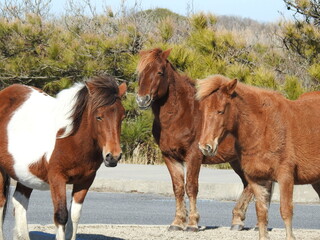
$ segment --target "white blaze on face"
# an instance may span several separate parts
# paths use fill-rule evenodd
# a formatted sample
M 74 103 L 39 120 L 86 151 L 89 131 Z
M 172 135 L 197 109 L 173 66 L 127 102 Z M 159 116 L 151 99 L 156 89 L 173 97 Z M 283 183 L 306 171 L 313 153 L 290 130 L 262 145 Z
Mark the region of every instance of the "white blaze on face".
M 218 141 L 218 137 L 216 137 L 213 142 L 213 147 L 212 145 L 214 154 L 216 154 L 218 147 L 218 143 L 219 145 Z
M 103 147 L 102 155 L 104 162 L 106 159 L 106 155 L 109 153 L 111 153 L 104 148 L 106 147 Z

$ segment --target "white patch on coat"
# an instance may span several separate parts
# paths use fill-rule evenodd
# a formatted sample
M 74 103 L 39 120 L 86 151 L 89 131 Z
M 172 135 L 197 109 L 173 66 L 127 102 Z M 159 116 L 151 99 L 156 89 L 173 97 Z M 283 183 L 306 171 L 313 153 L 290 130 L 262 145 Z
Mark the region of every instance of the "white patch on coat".
M 68 221 L 66 227 L 66 239 L 75 240 L 76 240 L 76 235 L 80 217 L 81 216 L 82 204 L 80 203 L 75 202 L 73 198 L 71 205 L 69 213 Z
M 65 235 L 65 229 L 63 225 L 59 225 L 57 226 L 56 227 L 56 240 L 66 240 Z
M 72 120 L 70 116 L 75 102 L 75 94 L 85 85 L 81 84 L 76 84 L 74 87 L 64 90 L 58 94 L 57 99 L 44 94 L 30 87 L 30 93 L 26 101 L 15 111 L 10 120 L 7 127 L 8 143 L 8 151 L 12 156 L 14 163 L 14 170 L 19 182 L 28 187 L 43 190 L 49 189 L 49 185 L 35 176 L 29 171 L 29 166 L 39 161 L 44 157 L 49 162 L 55 146 L 57 132 L 62 128 L 66 128 L 68 134 L 72 129 Z
M 72 130 L 73 129 L 72 120 L 73 120 L 71 116 L 73 108 L 76 102 L 76 96 L 79 91 L 84 87 L 84 83 L 75 83 L 71 88 L 63 90 L 58 94 L 56 98 L 58 102 L 55 110 L 57 115 L 57 126 L 58 130 L 62 128 L 65 128 L 65 132 L 58 138 L 63 138 L 68 136 Z

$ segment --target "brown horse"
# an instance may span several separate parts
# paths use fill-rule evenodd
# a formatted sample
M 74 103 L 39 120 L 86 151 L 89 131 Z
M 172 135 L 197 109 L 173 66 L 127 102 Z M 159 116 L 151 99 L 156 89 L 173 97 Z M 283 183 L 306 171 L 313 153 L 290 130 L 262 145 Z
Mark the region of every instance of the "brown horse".
M 2 138 L 0 142 L 0 207 L 1 231 L 3 222 L 2 218 L 6 205 L 10 177 L 16 180 L 17 184 L 13 199 L 14 212 L 16 225 L 13 239 L 29 239 L 26 213 L 30 196 L 33 189 L 45 190 L 50 188 L 54 209 L 54 220 L 57 232 L 56 240 L 70 239 L 75 240 L 77 227 L 80 216 L 83 201 L 95 177 L 96 172 L 103 161 L 107 167 L 115 167 L 121 158 L 120 137 L 120 130 L 121 122 L 124 117 L 124 109 L 119 98 L 126 92 L 126 84 L 118 86 L 112 77 L 105 77 L 95 77 L 83 83 L 79 83 L 68 89 L 61 91 L 54 99 L 36 88 L 15 84 L 5 89 L 0 92 L 0 132 Z M 66 195 L 66 184 L 73 184 L 72 201 L 69 214 L 67 210 Z M 3 239 L 2 230 L 0 238 Z
M 232 167 L 242 180 L 244 186 L 244 190 L 233 211 L 232 229 L 239 230 L 243 229 L 245 216 L 248 204 L 252 198 L 253 194 L 251 189 L 246 180 L 240 167 L 234 146 L 235 140 L 231 135 L 225 139 L 219 152 L 216 157 L 203 157 L 198 148 L 198 142 L 200 134 L 199 130 L 201 127 L 201 115 L 199 109 L 199 104 L 195 97 L 196 90 L 193 82 L 187 76 L 183 76 L 178 73 L 167 59 L 170 53 L 170 49 L 165 51 L 157 48 L 149 51 L 143 51 L 140 53 L 141 59 L 137 68 L 139 75 L 139 88 L 137 96 L 137 102 L 140 108 L 152 107 L 154 119 L 152 132 L 156 142 L 159 146 L 166 164 L 171 176 L 173 188 L 176 200 L 176 214 L 169 230 L 184 230 L 187 222 L 187 212 L 184 200 L 184 194 L 187 193 L 190 201 L 190 211 L 188 223 L 186 230 L 191 231 L 197 231 L 198 227 L 199 215 L 196 206 L 196 200 L 198 192 L 198 180 L 201 163 L 216 164 L 229 162 Z M 184 167 L 185 163 L 187 168 L 186 175 L 186 183 L 185 185 Z M 268 186 L 269 191 L 271 191 L 271 181 Z
M 217 75 L 198 81 L 199 88 L 197 94 L 203 114 L 203 128 L 201 134 L 199 146 L 204 155 L 214 156 L 229 133 L 236 137 L 236 147 L 239 154 L 241 165 L 247 179 L 255 194 L 260 239 L 268 239 L 267 228 L 267 216 L 266 199 L 268 195 L 264 188 L 263 183 L 269 180 L 278 181 L 280 190 L 280 211 L 286 227 L 286 239 L 291 240 L 295 239 L 292 232 L 292 218 L 293 210 L 292 197 L 294 184 L 312 184 L 320 197 L 320 127 L 319 92 L 310 93 L 306 94 L 296 101 L 292 101 L 285 98 L 280 93 L 238 83 L 236 79 L 231 81 L 225 77 Z

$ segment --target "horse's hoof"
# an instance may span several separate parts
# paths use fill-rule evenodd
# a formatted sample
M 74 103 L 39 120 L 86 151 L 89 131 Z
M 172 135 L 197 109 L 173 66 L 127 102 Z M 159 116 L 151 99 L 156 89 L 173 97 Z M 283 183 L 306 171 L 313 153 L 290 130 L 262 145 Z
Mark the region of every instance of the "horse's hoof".
M 199 231 L 198 227 L 194 227 L 188 226 L 185 231 L 190 232 L 198 232 Z
M 244 227 L 243 225 L 237 224 L 233 224 L 230 229 L 230 230 L 235 231 L 242 231 Z
M 169 226 L 168 231 L 183 231 L 184 229 L 182 227 L 178 226 L 170 225 L 170 228 Z

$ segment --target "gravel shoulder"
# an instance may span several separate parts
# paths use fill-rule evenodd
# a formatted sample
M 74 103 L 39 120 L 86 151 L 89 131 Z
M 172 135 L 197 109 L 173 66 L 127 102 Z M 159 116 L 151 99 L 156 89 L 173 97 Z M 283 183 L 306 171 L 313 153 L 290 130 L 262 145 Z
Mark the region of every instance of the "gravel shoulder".
M 167 232 L 167 226 L 160 225 L 156 226 L 152 225 L 87 225 L 79 225 L 77 237 L 77 240 L 121 240 L 125 239 L 136 240 L 193 240 L 195 239 L 200 240 L 214 239 L 225 240 L 258 240 L 258 232 L 251 229 L 244 230 L 240 232 L 230 231 L 229 228 L 223 227 L 202 227 L 200 231 L 196 233 L 184 232 Z M 29 225 L 30 234 L 31 240 L 53 240 L 55 230 L 53 225 Z M 297 240 L 320 240 L 320 230 L 293 229 Z M 285 233 L 284 229 L 270 229 L 269 234 L 271 240 L 283 240 L 285 237 Z

